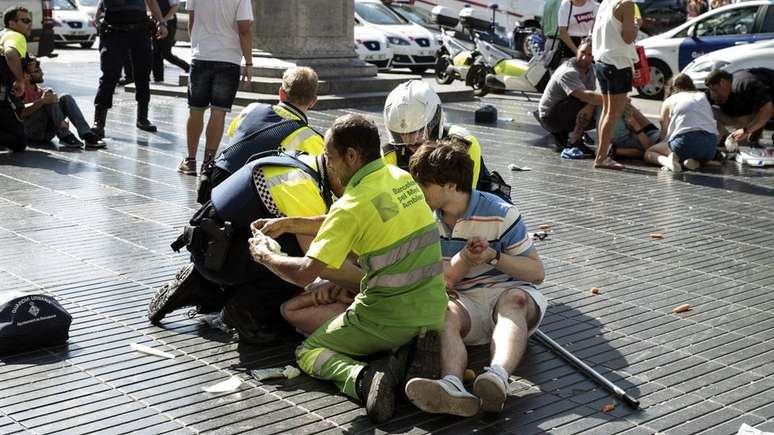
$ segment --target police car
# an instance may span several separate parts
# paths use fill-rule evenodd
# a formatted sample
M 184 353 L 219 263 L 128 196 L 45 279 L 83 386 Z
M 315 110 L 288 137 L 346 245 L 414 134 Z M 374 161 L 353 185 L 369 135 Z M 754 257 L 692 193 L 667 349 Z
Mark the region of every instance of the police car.
M 53 28 L 56 45 L 62 45 L 74 43 L 78 43 L 84 48 L 88 48 L 92 47 L 97 36 L 97 30 L 88 14 L 78 9 L 74 2 L 67 0 L 53 0 Z
M 742 46 L 774 37 L 774 0 L 755 0 L 724 6 L 707 12 L 669 31 L 637 42 L 644 48 L 650 68 L 651 80 L 649 84 L 638 89 L 641 96 L 658 99 L 663 98 L 665 84 L 671 76 L 684 68 L 695 59 L 707 53 L 729 47 Z
M 408 67 L 415 73 L 421 73 L 435 64 L 435 54 L 439 47 L 432 34 L 429 30 L 407 20 L 393 11 L 378 0 L 356 0 L 354 6 L 356 19 L 365 25 L 373 27 L 384 33 L 394 53 L 392 67 Z
M 386 36 L 380 31 L 372 27 L 362 25 L 359 20 L 355 19 L 354 29 L 355 49 L 360 59 L 366 62 L 376 65 L 380 71 L 389 71 L 391 68 L 393 55 L 394 55 Z
M 736 71 L 744 69 L 764 67 L 774 70 L 774 39 L 758 42 L 748 45 L 741 50 L 737 47 L 731 47 L 706 54 L 696 59 L 683 69 L 683 73 L 689 75 L 697 88 L 701 89 L 705 87 L 704 82 L 705 77 L 714 69 L 722 69 L 732 73 Z

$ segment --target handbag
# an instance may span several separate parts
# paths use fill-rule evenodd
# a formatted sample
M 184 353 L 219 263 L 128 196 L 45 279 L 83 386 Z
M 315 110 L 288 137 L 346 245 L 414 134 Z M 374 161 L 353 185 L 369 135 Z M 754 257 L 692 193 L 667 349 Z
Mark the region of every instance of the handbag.
M 640 88 L 650 83 L 650 75 L 649 66 L 644 48 L 642 46 L 636 45 L 636 51 L 639 59 L 634 66 L 632 85 L 634 87 Z

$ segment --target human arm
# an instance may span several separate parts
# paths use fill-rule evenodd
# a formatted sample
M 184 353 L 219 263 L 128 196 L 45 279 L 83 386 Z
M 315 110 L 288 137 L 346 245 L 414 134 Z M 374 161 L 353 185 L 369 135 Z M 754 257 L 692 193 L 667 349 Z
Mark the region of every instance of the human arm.
M 767 101 L 757 112 L 752 120 L 744 127 L 733 132 L 732 135 L 738 142 L 749 136 L 753 132 L 757 131 L 765 127 L 774 114 L 774 106 L 771 101 Z
M 638 30 L 635 21 L 634 3 L 629 0 L 622 0 L 614 7 L 614 15 L 622 24 L 622 39 L 628 44 L 633 43 L 636 39 Z
M 544 267 L 537 250 L 532 248 L 527 255 L 512 255 L 501 252 L 500 257 L 497 263 L 494 267 L 501 272 L 511 277 L 537 284 L 542 283 L 545 277 Z M 489 247 L 486 253 L 485 262 L 493 260 L 496 256 L 496 252 L 493 248 Z
M 578 49 L 571 37 L 570 37 L 567 26 L 559 26 L 559 37 L 562 42 L 576 54 Z
M 596 106 L 601 106 L 603 103 L 603 99 L 602 95 L 594 91 L 590 91 L 582 88 L 581 89 L 577 89 L 568 94 L 588 104 Z
M 187 28 L 189 36 L 192 35 L 194 24 L 195 19 L 195 15 L 194 11 L 189 9 L 189 15 Z
M 669 102 L 669 98 L 661 105 L 660 120 L 660 141 L 664 141 L 667 136 L 667 131 L 670 120 L 671 114 L 671 108 Z
M 52 104 L 56 104 L 58 101 L 58 96 L 52 90 L 48 89 L 38 98 L 31 103 L 27 103 L 22 111 L 21 116 L 22 118 L 26 118 L 30 116 L 42 108 L 46 105 Z
M 325 268 L 321 273 L 320 277 L 333 282 L 342 287 L 358 291 L 363 275 L 362 271 L 354 264 L 348 260 L 343 263 L 339 269 Z M 303 252 L 307 252 L 313 239 L 312 236 L 296 234 L 296 238 Z
M 285 233 L 313 236 L 317 234 L 326 217 L 325 215 L 311 217 L 290 217 L 276 218 L 258 219 L 251 224 L 251 231 L 261 230 L 266 235 L 273 238 L 276 238 Z
M 150 11 L 152 15 L 157 21 L 157 30 L 156 39 L 163 39 L 167 36 L 168 32 L 165 19 L 158 4 L 157 0 L 145 0 L 146 8 Z
M 572 5 L 571 0 L 563 0 L 557 12 L 557 26 L 559 39 L 575 53 L 577 53 L 577 47 L 572 40 L 568 32 L 569 24 L 569 19 L 572 9 Z
M 242 20 L 238 22 L 238 29 L 240 45 L 243 56 L 245 60 L 245 64 L 242 75 L 242 79 L 245 83 L 249 83 L 251 81 L 252 73 L 252 35 L 251 33 L 252 21 Z
M 21 56 L 17 49 L 9 46 L 5 48 L 4 53 L 8 67 L 14 77 L 12 92 L 17 96 L 23 95 L 25 87 L 25 81 L 24 72 L 22 66 Z
M 310 257 L 292 257 L 274 253 L 268 250 L 266 246 L 256 239 L 249 239 L 249 249 L 254 260 L 265 267 L 284 280 L 300 287 L 305 287 L 318 278 L 326 267 L 325 263 Z
M 165 20 L 168 21 L 176 18 L 176 14 L 179 6 L 176 2 L 176 4 L 171 5 L 169 10 L 167 14 L 164 17 Z

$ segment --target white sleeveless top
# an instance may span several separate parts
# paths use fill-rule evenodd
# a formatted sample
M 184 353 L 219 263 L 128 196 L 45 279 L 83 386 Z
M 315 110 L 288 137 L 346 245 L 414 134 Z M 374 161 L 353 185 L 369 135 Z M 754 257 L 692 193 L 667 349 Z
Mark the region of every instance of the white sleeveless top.
M 670 118 L 667 130 L 667 139 L 670 140 L 678 135 L 692 131 L 704 131 L 714 134 L 718 134 L 716 123 L 711 106 L 706 96 L 703 92 L 679 92 L 667 98 L 662 104 L 670 108 Z
M 613 12 L 615 7 L 621 0 L 603 0 L 599 8 L 595 22 L 593 32 L 593 45 L 592 50 L 595 61 L 601 62 L 612 65 L 620 69 L 632 67 L 637 60 L 638 62 L 638 56 L 634 44 L 628 44 L 623 40 L 622 33 L 622 23 L 614 16 Z

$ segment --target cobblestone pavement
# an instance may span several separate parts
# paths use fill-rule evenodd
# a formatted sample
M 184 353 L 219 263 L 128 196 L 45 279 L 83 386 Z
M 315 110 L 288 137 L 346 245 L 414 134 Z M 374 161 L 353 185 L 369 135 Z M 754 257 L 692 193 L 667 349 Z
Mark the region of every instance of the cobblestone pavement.
M 501 119 L 497 125 L 475 125 L 472 112 L 481 102 L 447 104 L 447 118 L 472 130 L 481 140 L 488 165 L 504 174 L 513 186 L 513 197 L 533 232 L 542 224 L 551 224 L 552 234 L 537 244 L 548 271 L 542 289 L 549 299 L 548 313 L 541 329 L 641 401 L 641 409 L 634 411 L 619 403 L 607 414 L 600 409 L 617 401 L 537 342 L 531 342 L 525 360 L 511 379 L 510 396 L 502 414 L 465 419 L 423 414 L 403 402 L 395 419 L 374 429 L 358 405 L 336 393 L 331 386 L 304 376 L 288 381 L 255 382 L 240 374 L 244 382 L 236 393 L 210 394 L 200 388 L 232 376 L 231 365 L 241 363 L 256 367 L 276 367 L 291 363 L 297 337 L 273 348 L 240 346 L 228 336 L 178 311 L 157 328 L 144 318 L 152 290 L 170 279 L 187 258 L 168 247 L 197 206 L 194 201 L 195 178 L 174 171 L 184 152 L 185 101 L 154 97 L 150 118 L 160 126 L 157 134 L 140 133 L 134 126 L 133 95 L 119 93 L 108 121 L 109 147 L 98 151 L 74 151 L 46 145 L 18 154 L 0 153 L 0 289 L 39 290 L 55 295 L 74 317 L 68 345 L 0 358 L 0 433 L 246 432 L 273 433 L 351 432 L 540 433 L 735 433 L 743 423 L 774 431 L 774 268 L 771 261 L 774 254 L 774 170 L 741 168 L 734 163 L 706 167 L 702 172 L 674 175 L 634 162 L 625 172 L 593 171 L 589 161 L 563 161 L 550 149 L 549 140 L 527 112 L 536 106 L 536 95 L 490 96 L 481 101 L 498 106 Z M 97 74 L 96 56 L 77 50 L 87 60 L 71 62 L 63 57 L 43 64 L 50 85 L 75 96 L 90 119 Z M 177 355 L 173 361 L 132 352 L 128 344 L 142 343 Z M 345 111 L 311 112 L 311 123 L 322 130 Z M 487 360 L 485 347 L 473 351 L 470 366 L 479 371 Z M 688 312 L 673 315 L 671 309 L 686 302 L 694 307 Z M 352 110 L 380 119 L 380 108 Z M 509 162 L 532 170 L 509 172 Z M 663 239 L 650 239 L 651 233 L 663 234 Z

